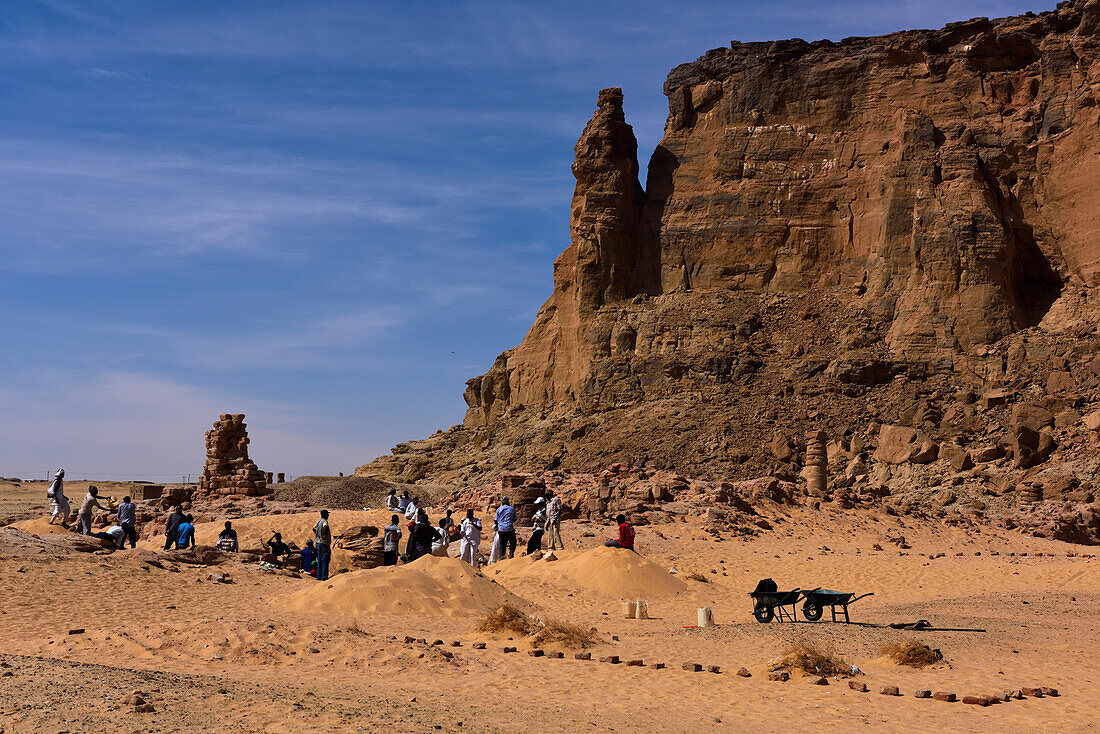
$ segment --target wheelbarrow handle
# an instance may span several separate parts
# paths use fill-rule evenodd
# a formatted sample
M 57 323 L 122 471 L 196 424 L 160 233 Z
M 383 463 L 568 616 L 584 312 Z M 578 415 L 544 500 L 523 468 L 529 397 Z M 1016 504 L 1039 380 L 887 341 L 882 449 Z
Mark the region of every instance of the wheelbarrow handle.
M 858 596 L 855 597 L 848 602 L 849 604 L 854 602 L 865 597 L 872 596 L 874 595 L 873 591 L 865 594 Z

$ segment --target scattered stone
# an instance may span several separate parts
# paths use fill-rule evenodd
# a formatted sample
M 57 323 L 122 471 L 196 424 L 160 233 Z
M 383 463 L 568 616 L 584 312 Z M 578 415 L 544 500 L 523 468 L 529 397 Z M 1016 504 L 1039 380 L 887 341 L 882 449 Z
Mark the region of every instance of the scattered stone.
M 930 699 L 932 696 L 932 692 L 927 689 L 919 689 L 915 692 L 914 696 L 919 699 Z
M 150 704 L 148 703 L 144 703 L 136 706 L 132 709 L 136 713 L 153 713 L 157 710 Z
M 578 652 L 574 654 L 574 659 L 579 660 L 591 660 L 591 652 Z
M 546 654 L 542 649 L 533 649 L 528 651 L 529 656 L 534 657 L 542 657 Z
M 701 664 L 693 663 L 682 663 L 682 669 L 686 671 L 693 672 L 699 672 L 703 669 Z
M 818 676 L 809 678 L 809 682 L 814 685 L 823 686 L 829 685 L 829 682 L 827 678 L 823 676 Z
M 462 643 L 459 641 L 453 641 L 449 643 L 451 647 L 461 647 Z
M 508 653 L 514 653 L 518 651 L 516 647 L 509 646 L 505 646 L 504 648 L 503 646 L 503 652 L 507 654 Z
M 659 670 L 661 669 L 665 669 L 667 667 L 665 663 L 655 663 L 652 667 Z
M 935 700 L 947 702 L 955 702 L 957 698 L 955 693 L 945 692 L 935 692 L 932 697 Z
M 442 646 L 445 642 L 441 639 L 437 639 L 432 642 L 433 647 L 434 646 Z
M 1060 695 L 1058 690 L 1054 688 L 1046 687 L 1041 687 L 1040 689 L 1043 695 L 1051 697 L 1057 697 Z
M 625 663 L 627 667 L 643 667 L 644 665 L 643 660 L 639 659 L 632 659 L 634 660 L 629 660 Z
M 774 671 L 769 674 L 769 681 L 784 682 L 788 681 L 790 676 L 787 671 Z
M 1017 699 L 1022 699 L 1023 697 L 1022 693 L 1020 689 L 1007 689 L 1003 692 L 1006 700 Z
M 964 696 L 961 702 L 968 705 L 973 705 L 988 706 L 993 702 L 990 696 Z
M 721 673 L 720 666 L 714 665 L 708 665 L 707 668 L 707 672 L 716 674 Z
M 553 652 L 547 652 L 545 657 L 556 659 L 564 659 L 564 653 L 560 651 L 555 651 Z
M 1043 697 L 1043 693 L 1040 688 L 1028 687 L 1024 687 L 1020 689 L 1023 697 Z
M 860 692 L 868 692 L 868 686 L 864 682 L 852 680 L 849 680 L 848 685 L 850 689 Z
M 893 685 L 886 685 L 881 688 L 880 694 L 884 695 L 893 696 L 899 696 L 901 695 L 898 687 Z
M 619 656 L 615 655 L 608 655 L 610 656 L 601 657 L 600 662 L 612 664 L 618 664 L 620 661 Z
M 745 667 L 741 667 L 736 671 L 736 675 L 740 677 L 748 678 L 752 676 L 751 672 Z
M 83 628 L 77 628 L 68 630 L 68 635 L 77 635 L 84 634 L 86 630 Z
M 474 642 L 471 646 L 473 649 L 482 650 L 486 649 L 486 642 Z

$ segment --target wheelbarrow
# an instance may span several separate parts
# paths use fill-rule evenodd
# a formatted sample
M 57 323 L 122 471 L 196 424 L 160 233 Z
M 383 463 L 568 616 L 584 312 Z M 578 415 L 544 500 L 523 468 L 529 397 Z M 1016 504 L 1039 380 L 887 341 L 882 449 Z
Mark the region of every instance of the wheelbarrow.
M 759 623 L 770 623 L 777 615 L 780 621 L 795 622 L 796 606 L 803 592 L 797 588 L 790 591 L 779 591 L 776 583 L 771 578 L 761 580 L 754 591 L 749 593 L 754 602 L 753 615 Z M 789 606 L 791 610 L 785 610 Z
M 851 603 L 868 596 L 872 596 L 873 592 L 860 595 L 819 588 L 814 590 L 803 592 L 804 603 L 802 609 L 802 614 L 807 621 L 815 622 L 821 619 L 825 607 L 829 607 L 833 622 L 837 622 L 837 610 L 839 606 L 845 623 L 850 623 L 848 607 Z

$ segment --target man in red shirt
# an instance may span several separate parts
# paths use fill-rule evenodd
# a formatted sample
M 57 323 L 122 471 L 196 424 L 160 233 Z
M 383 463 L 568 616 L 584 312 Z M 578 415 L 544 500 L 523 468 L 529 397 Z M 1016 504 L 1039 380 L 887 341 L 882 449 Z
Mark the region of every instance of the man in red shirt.
M 626 521 L 626 517 L 620 513 L 616 518 L 619 528 L 619 537 L 615 540 L 608 540 L 605 544 L 606 547 L 618 548 L 630 550 L 634 550 L 635 531 L 632 525 Z

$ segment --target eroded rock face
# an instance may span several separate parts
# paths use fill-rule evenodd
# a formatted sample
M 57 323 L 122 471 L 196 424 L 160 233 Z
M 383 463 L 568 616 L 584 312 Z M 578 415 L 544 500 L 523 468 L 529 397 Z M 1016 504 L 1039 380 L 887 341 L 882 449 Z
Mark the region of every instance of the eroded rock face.
M 554 265 L 554 291 L 521 344 L 498 357 L 490 372 L 467 383 L 465 424 L 421 442 L 411 442 L 359 471 L 400 479 L 467 478 L 507 469 L 574 467 L 648 459 L 659 467 L 747 476 L 775 469 L 776 448 L 767 448 L 777 428 L 795 435 L 820 428 L 840 437 L 868 418 L 927 431 L 945 417 L 924 406 L 903 417 L 894 406 L 912 406 L 931 391 L 986 393 L 1016 379 L 1021 368 L 1037 363 L 1054 392 L 1071 395 L 1080 381 L 1017 336 L 1025 332 L 1093 336 L 1100 310 L 1090 289 L 1100 282 L 1100 232 L 1090 220 L 1100 206 L 1100 167 L 1091 164 L 1100 148 L 1100 119 L 1094 87 L 1100 80 L 1100 0 L 1076 0 L 1049 12 L 999 20 L 973 19 L 940 29 L 832 42 L 734 43 L 672 70 L 664 86 L 670 107 L 663 140 L 651 156 L 645 190 L 639 185 L 635 138 L 623 115 L 620 90 L 604 90 L 577 144 L 570 244 Z M 1051 441 L 1037 434 L 1011 438 L 1025 468 L 1051 452 Z M 951 426 L 974 433 L 984 428 L 969 400 L 952 407 Z M 937 460 L 931 442 L 912 447 L 923 462 Z

